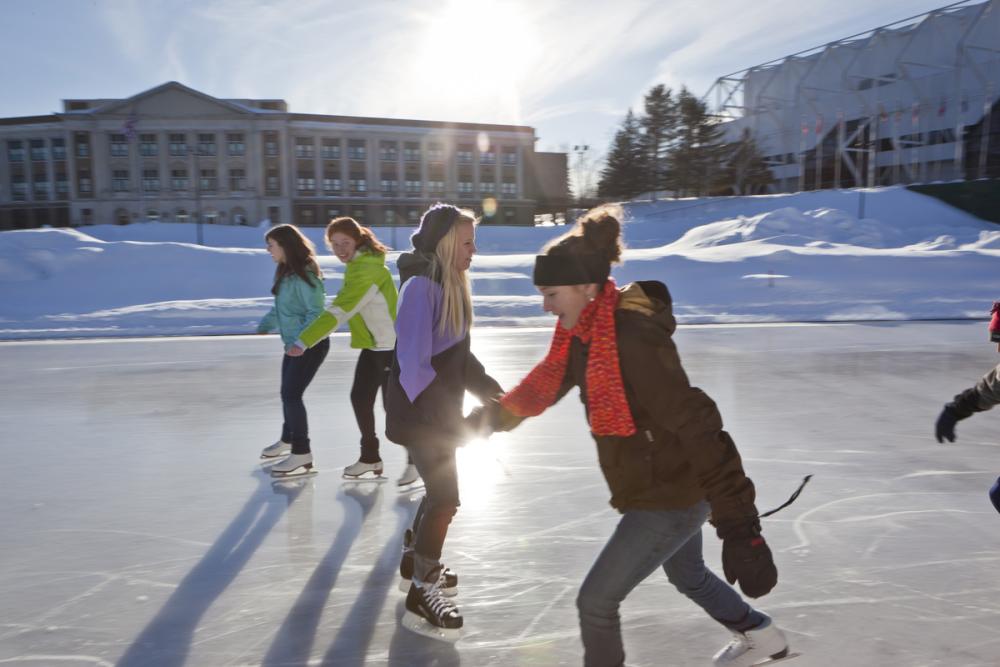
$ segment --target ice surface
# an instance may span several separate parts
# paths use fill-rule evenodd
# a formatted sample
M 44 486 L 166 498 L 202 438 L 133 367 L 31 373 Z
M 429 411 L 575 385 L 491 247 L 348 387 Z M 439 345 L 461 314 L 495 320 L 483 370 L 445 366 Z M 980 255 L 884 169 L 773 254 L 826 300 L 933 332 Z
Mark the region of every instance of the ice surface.
M 454 647 L 413 635 L 398 626 L 402 601 L 395 576 L 402 529 L 411 520 L 419 495 L 398 495 L 393 484 L 345 486 L 337 469 L 357 458 L 357 433 L 348 397 L 356 354 L 339 335 L 307 396 L 319 474 L 301 484 L 273 485 L 257 461 L 258 451 L 278 436 L 280 344 L 272 337 L 1 343 L 4 511 L 0 516 L 0 665 L 260 665 L 527 666 L 580 665 L 581 655 L 574 600 L 578 586 L 616 521 L 575 394 L 513 433 L 470 445 L 460 452 L 463 503 L 445 546 L 445 559 L 462 577 L 458 602 L 466 618 L 466 636 Z M 807 472 L 816 475 L 798 502 L 764 523 L 780 572 L 779 586 L 757 604 L 776 619 L 802 656 L 789 666 L 995 666 L 1000 649 L 1000 519 L 985 495 L 1000 470 L 1000 413 L 988 412 L 958 424 L 959 442 L 940 446 L 932 438 L 933 423 L 943 403 L 1000 360 L 979 322 L 683 327 L 676 337 L 690 377 L 716 399 L 757 486 L 762 510 L 780 504 Z M 702 665 L 729 639 L 726 632 L 654 573 L 622 605 L 629 666 Z M 508 388 L 545 352 L 548 331 L 480 329 L 474 345 L 488 369 Z M 386 474 L 392 479 L 402 470 L 403 450 L 385 441 Z M 718 571 L 720 544 L 705 530 L 706 561 Z

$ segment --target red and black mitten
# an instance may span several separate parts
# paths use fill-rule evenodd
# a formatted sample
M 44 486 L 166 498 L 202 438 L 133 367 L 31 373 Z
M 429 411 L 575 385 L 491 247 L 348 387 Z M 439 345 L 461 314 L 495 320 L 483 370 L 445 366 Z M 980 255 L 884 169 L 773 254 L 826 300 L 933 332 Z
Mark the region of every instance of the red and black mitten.
M 722 561 L 725 578 L 731 584 L 738 582 L 743 593 L 752 598 L 758 598 L 770 592 L 777 583 L 777 570 L 769 547 L 761 534 L 759 521 L 755 516 L 744 519 L 724 522 L 716 525 L 717 534 L 723 541 Z

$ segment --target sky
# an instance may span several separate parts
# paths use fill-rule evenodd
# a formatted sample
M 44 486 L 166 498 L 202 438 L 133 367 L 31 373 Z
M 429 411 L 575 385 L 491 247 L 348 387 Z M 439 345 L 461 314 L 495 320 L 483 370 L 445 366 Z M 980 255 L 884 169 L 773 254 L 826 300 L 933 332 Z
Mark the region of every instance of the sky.
M 574 146 L 589 145 L 589 152 L 572 159 L 600 160 L 628 108 L 640 108 L 644 92 L 660 82 L 676 90 L 684 85 L 701 97 L 720 76 L 944 6 L 945 0 L 757 0 L 365 0 L 32 0 L 0 0 L 0 85 L 0 117 L 46 114 L 60 109 L 62 98 L 124 98 L 174 80 L 213 96 L 227 98 L 282 98 L 295 112 L 533 125 L 540 150 L 572 151 Z

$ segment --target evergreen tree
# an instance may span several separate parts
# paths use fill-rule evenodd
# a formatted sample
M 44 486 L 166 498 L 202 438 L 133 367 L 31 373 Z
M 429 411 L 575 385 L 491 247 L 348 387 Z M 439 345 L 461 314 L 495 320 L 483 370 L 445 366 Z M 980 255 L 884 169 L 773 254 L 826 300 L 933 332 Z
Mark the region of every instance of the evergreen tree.
M 744 128 L 742 136 L 740 140 L 729 146 L 730 150 L 726 172 L 728 182 L 734 193 L 738 195 L 763 193 L 773 180 L 771 171 L 765 162 L 764 157 L 748 128 Z
M 630 108 L 621 127 L 616 133 L 598 185 L 599 196 L 628 198 L 643 191 L 645 183 L 644 168 L 644 161 L 642 153 L 642 140 L 640 124 Z
M 645 190 L 655 191 L 665 187 L 668 168 L 669 151 L 677 133 L 677 105 L 673 98 L 671 90 L 660 83 L 649 90 L 644 99 L 644 107 L 645 115 L 639 120 L 643 130 L 642 139 L 642 151 L 646 166 Z
M 678 196 L 699 196 L 716 191 L 725 184 L 726 148 L 721 142 L 722 132 L 717 123 L 708 113 L 706 106 L 683 86 L 677 101 L 678 113 L 677 140 L 670 153 L 669 161 L 670 171 L 668 182 Z

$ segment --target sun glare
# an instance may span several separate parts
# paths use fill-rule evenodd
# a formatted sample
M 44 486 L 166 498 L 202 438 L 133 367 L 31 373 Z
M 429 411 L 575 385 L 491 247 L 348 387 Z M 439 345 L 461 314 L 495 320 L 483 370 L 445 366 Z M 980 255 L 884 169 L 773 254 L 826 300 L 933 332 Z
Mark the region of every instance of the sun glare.
M 480 106 L 486 101 L 502 105 L 495 115 L 514 120 L 520 117 L 520 92 L 540 51 L 538 36 L 528 13 L 518 3 L 495 0 L 452 0 L 442 5 L 439 11 L 427 17 L 426 27 L 413 61 L 414 79 L 419 80 L 422 94 L 433 93 L 444 103 L 452 105 L 456 114 Z

